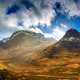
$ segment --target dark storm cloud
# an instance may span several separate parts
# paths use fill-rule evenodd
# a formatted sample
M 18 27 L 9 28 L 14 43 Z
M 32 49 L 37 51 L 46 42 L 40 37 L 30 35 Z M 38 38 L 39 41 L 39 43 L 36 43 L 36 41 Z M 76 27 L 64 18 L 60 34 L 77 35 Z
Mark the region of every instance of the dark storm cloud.
M 21 7 L 22 6 L 23 6 L 27 9 L 29 10 L 32 9 L 38 14 L 38 10 L 37 9 L 33 3 L 27 0 L 23 0 L 19 2 L 19 4 L 14 3 L 14 4 L 9 7 L 8 8 L 6 14 L 9 14 L 7 15 L 14 13 L 15 13 L 20 10 Z M 21 5 L 21 6 L 20 6 L 20 5 Z

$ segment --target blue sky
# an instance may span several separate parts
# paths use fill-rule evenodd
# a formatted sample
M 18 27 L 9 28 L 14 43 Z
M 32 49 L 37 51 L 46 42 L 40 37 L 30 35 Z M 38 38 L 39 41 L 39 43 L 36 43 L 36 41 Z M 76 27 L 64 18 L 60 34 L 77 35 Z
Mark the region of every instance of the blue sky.
M 0 0 L 0 40 L 6 37 L 8 37 L 12 35 L 12 33 L 16 31 L 17 30 L 28 30 L 36 33 L 40 33 L 44 35 L 45 37 L 54 38 L 58 40 L 61 39 L 68 29 L 73 28 L 78 29 L 76 30 L 80 31 L 80 7 L 79 3 L 80 5 L 80 0 Z

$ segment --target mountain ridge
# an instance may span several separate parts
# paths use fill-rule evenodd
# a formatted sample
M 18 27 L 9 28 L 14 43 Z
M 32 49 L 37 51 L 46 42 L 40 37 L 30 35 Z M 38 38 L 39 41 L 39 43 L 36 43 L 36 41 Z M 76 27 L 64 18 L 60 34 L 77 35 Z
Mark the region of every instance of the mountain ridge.
M 20 44 L 24 46 L 24 42 L 26 45 L 26 42 L 30 42 L 30 41 L 35 43 L 33 44 L 36 44 L 44 42 L 51 41 L 51 42 L 55 43 L 57 41 L 55 39 L 51 39 L 50 37 L 50 39 L 46 38 L 40 33 L 31 32 L 26 30 L 20 30 L 15 32 L 10 36 L 12 37 L 8 37 L 10 38 L 4 40 L 4 39 L 1 41 L 0 41 L 2 45 L 3 42 L 4 46 L 3 48 L 7 46 L 7 47 L 11 46 L 9 47 L 20 45 Z M 53 40 L 54 41 L 52 41 L 52 40 Z M 1 45 L 0 44 L 0 46 L 1 46 Z

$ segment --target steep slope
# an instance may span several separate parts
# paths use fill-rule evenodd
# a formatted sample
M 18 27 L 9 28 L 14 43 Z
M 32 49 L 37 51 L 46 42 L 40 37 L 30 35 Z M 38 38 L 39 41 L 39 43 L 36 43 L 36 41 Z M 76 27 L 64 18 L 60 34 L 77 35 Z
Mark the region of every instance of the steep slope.
M 43 54 L 47 56 L 48 57 L 53 57 L 54 55 L 58 55 L 60 53 L 65 53 L 65 51 L 70 51 L 67 53 L 73 53 L 71 52 L 75 53 L 73 52 L 79 53 L 80 51 L 80 32 L 78 32 L 78 31 L 74 29 L 69 29 L 71 30 L 68 30 L 61 40 L 54 45 L 47 47 L 49 48 L 44 49 Z
M 68 30 L 64 37 L 60 40 L 58 44 L 61 46 L 63 46 L 67 48 L 80 48 L 80 34 L 77 30 L 73 29 L 69 29 L 71 30 Z

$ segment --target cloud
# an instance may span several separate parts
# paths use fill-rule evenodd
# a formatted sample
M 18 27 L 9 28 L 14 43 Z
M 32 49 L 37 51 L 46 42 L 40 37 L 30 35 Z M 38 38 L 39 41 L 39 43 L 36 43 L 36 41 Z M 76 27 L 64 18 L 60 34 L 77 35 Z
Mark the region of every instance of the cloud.
M 62 24 L 59 25 L 61 26 L 55 26 L 57 27 L 53 29 L 53 37 L 54 35 L 56 40 L 60 40 L 65 34 L 65 32 L 70 28 L 66 25 Z
M 31 28 L 28 30 L 36 33 L 40 33 L 44 35 L 44 33 L 38 28 L 33 29 L 35 28 L 33 28 Z
M 17 20 L 16 15 L 11 14 L 13 15 L 9 16 L 3 17 L 0 23 L 5 26 L 8 27 L 12 28 L 10 27 L 16 27 L 17 29 L 17 24 L 18 18 Z
M 55 26 L 57 27 L 53 28 L 53 32 L 49 33 L 41 33 L 43 34 L 45 38 L 52 38 L 57 40 L 57 41 L 61 39 L 65 34 L 65 32 L 70 28 L 66 25 L 62 24 L 59 25 L 61 26 Z
M 43 25 L 43 24 L 47 24 L 49 27 L 51 25 L 51 21 L 55 16 L 55 12 L 52 7 L 51 2 L 53 0 L 48 1 L 50 0 L 43 0 L 45 1 L 41 0 L 22 0 L 14 1 L 16 0 L 11 0 L 11 4 L 9 1 L 9 3 L 5 3 L 7 4 L 3 7 L 1 9 L 2 12 L 0 12 L 1 16 L 0 17 L 0 24 L 3 26 L 8 27 L 12 28 L 11 27 L 23 29 L 29 29 L 33 24 L 34 26 L 39 24 L 39 23 Z M 18 23 L 21 22 L 22 23 L 22 27 L 21 24 L 19 27 Z M 6 1 L 8 0 L 5 0 L 4 4 Z
M 52 25 L 51 24 L 51 21 L 55 16 L 56 15 L 54 10 L 53 9 L 53 5 L 51 3 L 52 0 L 48 1 L 50 0 L 43 0 L 45 1 L 41 0 L 21 0 L 15 1 L 17 0 L 11 0 L 10 2 L 6 2 L 9 0 L 3 0 L 5 1 L 1 2 L 0 3 L 3 4 L 0 8 L 1 12 L 0 13 L 0 26 L 1 24 L 0 28 L 3 35 L 5 33 L 6 36 L 6 33 L 13 33 L 14 31 L 19 29 L 20 30 L 24 29 L 25 30 L 33 31 L 37 33 L 42 33 L 42 29 L 41 31 L 40 29 L 36 27 L 35 29 L 30 27 L 33 26 L 37 26 L 39 23 L 43 25 L 46 24 L 48 26 Z M 21 25 L 18 24 L 21 23 Z M 6 27 L 6 32 L 5 30 Z
M 10 9 L 9 6 L 6 11 L 7 16 L 8 15 L 12 13 L 15 13 L 20 9 L 19 6 L 15 5 L 12 5 Z
M 34 32 L 43 34 L 46 37 L 52 37 L 57 39 L 58 40 L 63 36 L 65 32 L 68 28 L 65 24 L 61 23 L 60 23 L 61 25 L 56 27 L 56 25 L 55 27 L 52 23 L 52 19 L 54 22 L 55 16 L 56 16 L 60 14 L 63 14 L 70 18 L 71 17 L 76 16 L 80 16 L 80 11 L 79 0 L 78 1 L 77 3 L 75 0 L 5 0 L 2 2 L 0 2 L 0 3 L 5 5 L 0 6 L 0 20 L 1 30 L 5 32 L 4 28 L 6 27 L 7 32 L 6 30 L 6 32 L 12 33 L 14 31 L 19 29 L 20 30 L 24 29 L 25 30 L 33 31 Z M 52 29 L 51 32 L 48 32 L 44 33 L 44 31 L 40 28 L 36 27 L 40 24 L 42 25 L 46 24 L 48 28 L 49 26 L 50 30 L 52 25 L 53 27 Z M 56 3 L 57 2 L 60 4 L 56 5 Z M 35 26 L 35 28 L 34 28 L 30 26 Z M 67 13 L 68 13 L 68 15 L 64 14 Z M 45 29 L 46 31 L 46 28 Z
M 22 19 L 20 20 L 25 20 L 27 24 L 27 20 L 30 24 L 29 26 L 31 26 L 35 24 L 33 23 L 38 24 L 38 23 L 50 25 L 51 24 L 51 20 L 55 17 L 55 11 L 53 9 L 53 5 L 51 3 L 52 0 L 48 1 L 50 0 L 43 0 L 45 1 L 41 0 L 20 0 L 17 2 L 15 2 L 11 5 L 13 6 L 10 6 L 7 10 L 7 14 L 6 12 L 7 15 L 14 14 L 14 13 L 20 16 L 16 17 Z
M 80 11 L 78 3 L 77 3 L 73 0 L 69 1 L 71 0 L 66 0 L 65 6 L 67 11 L 68 9 L 69 13 L 70 16 L 76 16 L 74 15 L 80 16 Z
M 55 35 L 56 36 L 55 39 L 58 40 L 62 38 L 65 33 L 66 32 L 59 27 L 55 27 L 57 28 L 53 29 L 53 35 L 54 33 L 53 37 Z

